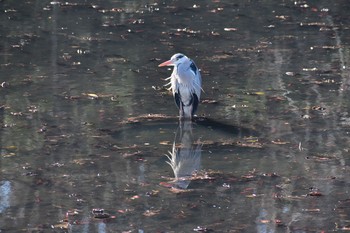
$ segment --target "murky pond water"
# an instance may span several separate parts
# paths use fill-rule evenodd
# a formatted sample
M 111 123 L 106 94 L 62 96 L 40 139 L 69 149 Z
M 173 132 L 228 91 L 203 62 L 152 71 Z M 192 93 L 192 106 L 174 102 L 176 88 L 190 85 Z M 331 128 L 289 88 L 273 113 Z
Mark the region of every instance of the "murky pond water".
M 350 127 L 349 74 L 350 43 L 349 16 L 350 4 L 346 1 L 227 1 L 223 0 L 191 1 L 77 1 L 1 1 L 0 8 L 0 107 L 1 125 L 0 232 L 294 232 L 317 232 L 346 231 L 350 229 L 349 168 L 350 161 L 349 140 Z M 195 60 L 202 73 L 204 91 L 195 122 L 178 123 L 178 112 L 171 96 L 163 85 L 171 71 L 156 66 L 177 52 L 182 52 Z

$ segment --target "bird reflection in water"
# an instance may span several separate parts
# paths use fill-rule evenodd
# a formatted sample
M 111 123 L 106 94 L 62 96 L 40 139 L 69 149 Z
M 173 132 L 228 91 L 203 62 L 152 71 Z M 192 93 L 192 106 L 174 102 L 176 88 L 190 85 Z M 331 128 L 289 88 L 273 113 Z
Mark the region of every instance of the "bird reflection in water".
M 180 121 L 178 128 L 171 151 L 166 155 L 170 161 L 166 161 L 171 167 L 174 173 L 175 177 L 174 181 L 172 183 L 173 188 L 183 189 L 187 189 L 191 181 L 193 175 L 200 169 L 201 161 L 201 151 L 202 145 L 199 143 L 194 143 L 193 139 L 192 128 L 192 121 Z

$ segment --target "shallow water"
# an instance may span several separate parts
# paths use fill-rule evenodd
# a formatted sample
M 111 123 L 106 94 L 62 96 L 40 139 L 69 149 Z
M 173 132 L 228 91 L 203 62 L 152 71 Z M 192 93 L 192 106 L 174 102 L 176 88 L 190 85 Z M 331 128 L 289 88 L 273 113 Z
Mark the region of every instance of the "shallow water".
M 2 2 L 0 6 L 0 70 L 1 122 L 0 232 L 295 232 L 346 231 L 350 229 L 349 192 L 349 134 L 350 130 L 349 101 L 349 3 L 344 1 L 236 1 L 78 1 L 72 2 L 46 1 Z M 197 118 L 193 123 L 179 124 L 176 106 L 163 84 L 172 71 L 156 66 L 176 52 L 182 52 L 192 58 L 201 69 L 204 91 Z

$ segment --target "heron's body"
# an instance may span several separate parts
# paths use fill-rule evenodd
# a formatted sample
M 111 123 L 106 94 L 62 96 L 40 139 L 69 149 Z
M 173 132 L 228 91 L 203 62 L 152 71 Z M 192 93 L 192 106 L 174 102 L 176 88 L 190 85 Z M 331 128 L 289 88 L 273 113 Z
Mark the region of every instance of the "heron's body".
M 201 77 L 200 72 L 194 62 L 183 54 L 178 53 L 172 56 L 170 60 L 162 63 L 158 66 L 174 66 L 173 72 L 169 78 L 170 80 L 170 88 L 172 91 L 176 104 L 179 109 L 180 119 L 191 119 L 196 111 L 200 100 L 201 90 Z

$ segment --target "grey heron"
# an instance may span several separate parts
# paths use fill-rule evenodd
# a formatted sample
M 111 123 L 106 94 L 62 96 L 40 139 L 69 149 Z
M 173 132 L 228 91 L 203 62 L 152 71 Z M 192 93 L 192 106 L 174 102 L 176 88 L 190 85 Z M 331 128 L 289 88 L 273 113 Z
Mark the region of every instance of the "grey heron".
M 159 67 L 168 66 L 175 66 L 170 77 L 165 80 L 170 80 L 169 85 L 174 97 L 176 105 L 179 109 L 179 114 L 180 119 L 191 120 L 193 116 L 197 109 L 200 100 L 201 90 L 202 90 L 201 85 L 202 81 L 200 72 L 193 60 L 192 60 L 183 54 L 177 53 L 172 56 L 171 59 L 160 64 Z

